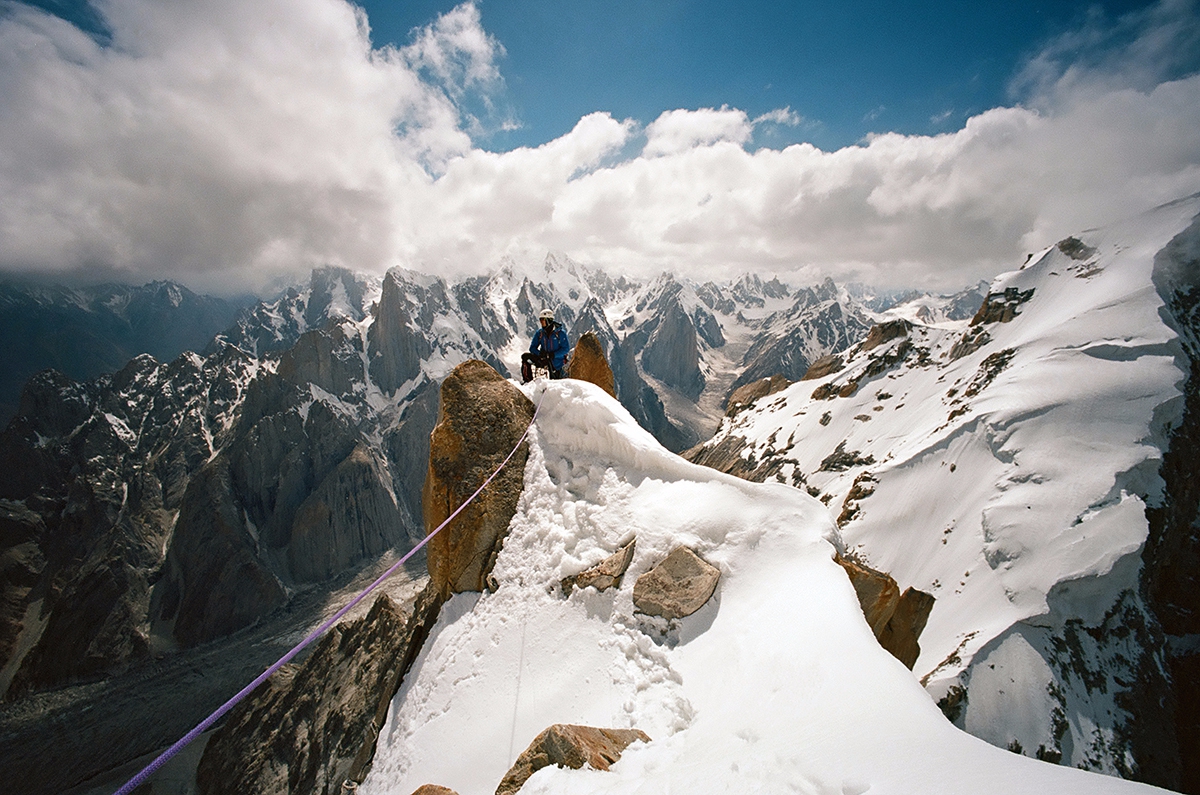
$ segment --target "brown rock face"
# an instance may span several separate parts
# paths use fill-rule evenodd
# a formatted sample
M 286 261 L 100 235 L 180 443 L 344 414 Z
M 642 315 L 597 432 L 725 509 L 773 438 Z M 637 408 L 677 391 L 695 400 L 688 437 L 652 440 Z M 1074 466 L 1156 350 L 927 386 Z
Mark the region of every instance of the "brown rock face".
M 1034 290 L 1021 291 L 1014 287 L 1009 287 L 1002 293 L 989 293 L 970 323 L 971 327 L 983 324 L 1000 322 L 1004 323 L 1009 322 L 1017 316 L 1018 307 L 1032 298 Z
M 879 637 L 895 611 L 900 599 L 900 592 L 897 584 L 891 576 L 845 558 L 839 556 L 835 559 L 847 573 L 858 597 L 865 617 L 874 634 Z
M 638 578 L 633 595 L 634 606 L 641 612 L 670 619 L 688 616 L 699 610 L 713 594 L 720 576 L 719 570 L 702 560 L 691 550 L 685 547 L 677 547 L 659 564 Z
M 918 639 L 926 624 L 935 600 L 932 595 L 909 587 L 901 594 L 891 618 L 877 636 L 881 646 L 912 670 L 920 653 Z
M 801 379 L 803 381 L 818 379 L 843 369 L 844 363 L 842 357 L 834 354 L 829 354 L 819 358 L 810 366 Z
M 429 467 L 423 494 L 426 533 L 431 532 L 471 496 L 512 450 L 533 418 L 534 406 L 527 398 L 486 363 L 474 359 L 458 366 L 442 383 L 438 423 L 431 434 Z M 483 589 L 516 508 L 523 484 L 523 474 L 528 452 L 527 442 L 523 445 L 478 498 L 428 544 L 428 567 L 433 583 L 442 595 Z
M 457 792 L 449 788 L 438 785 L 430 784 L 424 784 L 412 793 L 412 795 L 458 795 Z
M 891 576 L 868 567 L 837 555 L 836 560 L 847 573 L 859 599 L 866 620 L 882 647 L 912 670 L 920 650 L 917 641 L 924 628 L 935 600 L 932 595 L 910 588 L 901 594 L 897 584 Z
M 594 587 L 600 592 L 619 584 L 633 557 L 636 540 L 635 538 L 598 564 L 576 575 L 566 578 L 562 582 L 563 593 L 568 595 L 574 587 L 582 588 Z
M 907 336 L 912 327 L 910 321 L 899 319 L 875 325 L 870 329 L 866 338 L 861 344 L 861 351 L 868 351 L 893 339 Z
M 611 395 L 616 397 L 614 376 L 605 356 L 599 338 L 591 331 L 581 334 L 570 357 L 567 372 L 569 378 L 588 381 L 599 386 Z
M 606 729 L 564 724 L 555 724 L 542 732 L 518 758 L 496 790 L 496 795 L 514 795 L 534 772 L 551 764 L 580 770 L 585 764 L 597 770 L 608 770 L 611 764 L 617 761 L 627 746 L 636 741 L 650 742 L 650 738 L 642 731 L 635 729 Z
M 742 386 L 733 391 L 727 401 L 726 408 L 726 416 L 732 416 L 751 405 L 756 400 L 784 389 L 793 382 L 781 375 L 777 374 Z

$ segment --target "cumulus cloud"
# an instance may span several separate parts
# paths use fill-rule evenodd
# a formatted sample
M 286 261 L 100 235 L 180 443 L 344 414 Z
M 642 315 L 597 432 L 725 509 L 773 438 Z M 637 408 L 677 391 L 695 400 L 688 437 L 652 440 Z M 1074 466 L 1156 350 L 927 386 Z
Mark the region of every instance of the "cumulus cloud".
M 672 110 L 664 112 L 646 128 L 647 142 L 642 155 L 649 156 L 673 154 L 722 141 L 742 145 L 751 137 L 753 127 L 746 113 L 723 106 L 718 110 L 706 108 L 693 111 L 685 110 Z
M 323 261 L 374 269 L 388 264 L 402 231 L 394 222 L 421 202 L 420 193 L 449 160 L 473 149 L 458 101 L 465 94 L 495 82 L 498 45 L 479 29 L 473 6 L 459 7 L 424 30 L 406 50 L 371 50 L 367 18 L 359 8 L 339 0 L 161 2 L 157 0 L 110 0 L 99 7 L 113 36 L 104 46 L 60 20 L 21 4 L 7 4 L 0 19 L 0 225 L 0 264 L 7 269 L 76 271 L 104 269 L 133 279 L 161 275 L 203 285 L 253 286 Z
M 106 0 L 102 8 L 113 42 L 100 45 L 60 20 L 20 5 L 6 5 L 0 26 L 0 263 L 6 269 L 109 271 L 133 279 L 169 276 L 206 289 L 252 287 L 329 262 L 372 271 L 398 264 L 443 273 L 485 270 L 505 255 L 536 256 L 551 248 L 623 273 L 649 275 L 666 268 L 708 279 L 754 270 L 947 289 L 1017 266 L 1027 251 L 1200 189 L 1200 81 L 1176 48 L 1196 33 L 1195 4 L 1173 0 L 1113 22 L 1093 16 L 1084 29 L 1050 42 L 1030 58 L 1015 80 L 1013 105 L 973 116 L 957 131 L 935 136 L 880 135 L 831 153 L 804 143 L 779 150 L 752 146 L 757 125 L 800 123 L 787 107 L 753 119 L 734 107 L 667 110 L 645 127 L 598 112 L 583 117 L 571 132 L 544 145 L 495 154 L 472 143 L 494 101 L 503 102 L 502 45 L 485 31 L 474 3 L 463 4 L 419 30 L 406 47 L 372 50 L 367 18 L 345 0 L 188 0 Z

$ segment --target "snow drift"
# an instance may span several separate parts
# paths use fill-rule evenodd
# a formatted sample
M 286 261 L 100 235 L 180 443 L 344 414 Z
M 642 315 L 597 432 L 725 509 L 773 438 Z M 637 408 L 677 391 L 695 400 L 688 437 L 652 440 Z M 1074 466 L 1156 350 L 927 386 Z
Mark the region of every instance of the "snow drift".
M 425 782 L 448 786 L 465 795 L 492 792 L 518 754 L 541 730 L 557 722 L 643 730 L 653 739 L 629 747 L 609 772 L 542 768 L 521 792 L 803 792 L 808 793 L 973 792 L 1134 792 L 1148 787 L 1008 754 L 951 726 L 910 672 L 876 643 L 845 574 L 832 558 L 843 543 L 825 505 L 789 485 L 749 483 L 685 461 L 667 452 L 612 398 L 587 382 L 538 382 L 525 389 L 541 409 L 531 436 L 523 493 L 494 570 L 498 587 L 491 593 L 457 595 L 450 600 L 392 705 L 371 773 L 361 787 L 364 793 L 407 795 Z M 635 613 L 631 594 L 636 578 L 680 545 L 687 545 L 722 572 L 716 594 L 699 612 L 674 622 Z M 586 587 L 565 597 L 558 583 L 609 555 L 636 536 L 636 555 L 620 587 L 601 592 Z

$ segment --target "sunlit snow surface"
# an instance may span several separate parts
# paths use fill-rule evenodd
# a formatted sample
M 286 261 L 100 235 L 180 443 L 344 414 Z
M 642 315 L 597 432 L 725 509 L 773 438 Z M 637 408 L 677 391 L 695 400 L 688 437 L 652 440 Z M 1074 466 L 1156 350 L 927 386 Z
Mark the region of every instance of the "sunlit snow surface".
M 609 772 L 545 768 L 528 781 L 522 793 L 708 793 L 741 792 L 857 793 L 1124 792 L 1150 788 L 1024 758 L 990 746 L 949 725 L 910 672 L 879 647 L 866 624 L 849 581 L 832 557 L 840 541 L 826 507 L 791 486 L 749 483 L 689 464 L 663 450 L 613 399 L 588 383 L 538 381 L 525 389 L 542 406 L 531 441 L 523 496 L 495 570 L 500 586 L 494 593 L 455 596 L 449 603 L 393 703 L 364 793 L 408 795 L 425 782 L 451 787 L 462 795 L 491 794 L 515 758 L 541 730 L 556 722 L 643 729 L 653 742 L 631 746 Z M 698 613 L 672 625 L 634 613 L 631 594 L 637 578 L 679 544 L 688 545 L 723 572 L 715 597 Z M 606 557 L 635 535 L 636 555 L 620 589 L 576 591 L 564 599 L 558 581 Z

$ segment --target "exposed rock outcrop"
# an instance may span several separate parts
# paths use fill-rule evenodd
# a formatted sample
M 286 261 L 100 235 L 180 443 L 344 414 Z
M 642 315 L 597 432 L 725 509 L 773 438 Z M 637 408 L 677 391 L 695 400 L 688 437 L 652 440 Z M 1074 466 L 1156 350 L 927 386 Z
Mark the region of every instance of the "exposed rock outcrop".
M 297 509 L 287 550 L 289 569 L 297 580 L 305 582 L 321 581 L 340 573 L 365 556 L 376 555 L 389 548 L 396 539 L 395 529 L 401 522 L 395 501 L 385 486 L 391 479 L 385 464 L 374 450 L 360 441 Z
M 343 780 L 362 781 L 368 770 L 390 703 L 436 620 L 443 599 L 431 584 L 418 596 L 411 615 L 406 619 L 388 596 L 380 594 L 365 617 L 340 624 L 323 637 L 302 664 L 284 669 L 230 712 L 229 717 L 206 746 L 197 771 L 197 783 L 203 795 L 220 795 L 231 792 L 286 792 L 292 795 L 340 795 Z
M 537 770 L 550 765 L 579 769 L 587 765 L 594 769 L 604 771 L 620 758 L 623 751 L 635 741 L 650 742 L 650 737 L 638 729 L 610 729 L 564 724 L 555 724 L 543 731 L 518 758 L 496 789 L 496 795 L 514 795 Z
M 677 547 L 664 560 L 638 578 L 634 588 L 633 599 L 635 606 L 640 612 L 669 619 L 682 618 L 697 612 L 713 595 L 720 577 L 720 571 L 700 558 L 696 553 L 685 547 Z
M 882 324 L 872 329 L 872 336 L 859 347 L 858 353 L 884 346 L 884 350 L 870 355 L 866 366 L 843 383 L 838 383 L 836 379 L 820 385 L 811 393 L 814 400 L 825 400 L 855 395 L 862 384 L 901 364 L 915 351 L 920 363 L 928 354 L 927 350 L 916 347 L 908 336 L 912 326 L 905 321 L 897 321 L 892 323 Z M 897 339 L 901 340 L 893 345 L 888 344 Z
M 311 383 L 334 395 L 341 395 L 353 391 L 354 385 L 362 380 L 362 341 L 360 337 L 348 335 L 340 324 L 328 329 L 321 329 L 307 332 L 300 337 L 296 344 L 281 356 L 278 371 L 280 377 L 294 384 L 301 385 Z
M 411 794 L 414 795 L 458 795 L 457 792 L 449 788 L 433 784 L 426 784 L 421 786 Z
M 901 319 L 886 322 L 872 326 L 867 335 L 860 345 L 860 351 L 865 352 L 894 339 L 907 336 L 912 329 L 912 325 L 909 321 Z
M 925 627 L 935 602 L 935 597 L 928 593 L 909 587 L 901 594 L 891 617 L 877 636 L 881 646 L 912 670 L 920 654 L 919 638 Z
M 925 626 L 935 601 L 934 596 L 910 587 L 901 593 L 896 582 L 891 576 L 838 555 L 835 559 L 847 573 L 859 599 L 866 620 L 882 647 L 911 669 L 919 656 L 918 639 Z
M 860 451 L 845 449 L 845 439 L 829 455 L 824 458 L 818 471 L 827 471 L 836 472 L 845 471 L 855 467 L 869 465 L 875 463 L 874 455 L 862 456 Z
M 727 400 L 725 415 L 731 417 L 751 405 L 754 401 L 787 388 L 792 382 L 783 376 L 778 374 L 741 386 L 733 391 Z
M 166 562 L 167 575 L 162 579 L 156 602 L 158 620 L 173 626 L 173 634 L 183 646 L 193 646 L 225 635 L 254 623 L 258 618 L 286 602 L 286 590 L 256 555 L 256 543 L 245 525 L 244 514 L 235 497 L 229 470 L 217 463 L 205 468 L 192 479 L 184 499 L 173 540 Z
M 989 293 L 971 321 L 970 326 L 992 323 L 1007 323 L 1014 319 L 1018 313 L 1018 307 L 1032 298 L 1034 293 L 1033 289 L 1022 291 L 1015 287 L 1008 287 L 1001 293 Z
M 429 465 L 423 498 L 426 533 L 431 532 L 471 496 L 517 444 L 533 418 L 534 407 L 528 398 L 487 364 L 476 359 L 461 364 L 443 381 L 438 423 L 431 436 Z M 488 487 L 428 544 L 428 565 L 432 581 L 443 595 L 466 591 L 482 591 L 515 511 L 522 487 L 528 445 L 524 442 Z
M 567 377 L 587 381 L 599 386 L 611 395 L 616 396 L 613 373 L 608 363 L 599 339 L 594 332 L 589 331 L 580 335 L 568 362 Z
M 802 381 L 815 380 L 839 371 L 844 367 L 844 361 L 841 356 L 834 354 L 828 354 L 814 361 L 801 378 Z
M 562 579 L 561 586 L 564 594 L 569 595 L 573 588 L 595 587 L 597 591 L 603 591 L 620 584 L 623 576 L 632 561 L 637 539 L 633 539 L 601 562 L 578 574 Z
M 1060 252 L 1074 260 L 1086 260 L 1092 258 L 1097 253 L 1097 249 L 1087 245 L 1077 238 L 1072 236 L 1059 241 L 1056 246 Z

